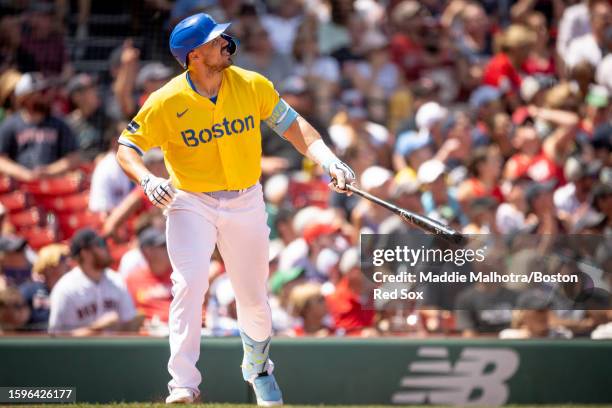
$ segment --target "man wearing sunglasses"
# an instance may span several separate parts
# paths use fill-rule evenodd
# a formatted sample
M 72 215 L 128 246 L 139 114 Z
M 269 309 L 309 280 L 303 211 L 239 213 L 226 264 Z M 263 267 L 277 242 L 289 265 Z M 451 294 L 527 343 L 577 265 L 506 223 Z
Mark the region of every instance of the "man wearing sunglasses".
M 92 229 L 81 229 L 76 233 L 71 242 L 70 247 L 71 256 L 76 260 L 77 266 L 63 276 L 57 283 L 51 293 L 49 328 L 49 332 L 53 334 L 66 334 L 80 336 L 94 335 L 106 331 L 125 331 L 136 330 L 142 321 L 141 317 L 137 315 L 131 298 L 118 274 L 108 268 L 112 260 L 105 240 Z

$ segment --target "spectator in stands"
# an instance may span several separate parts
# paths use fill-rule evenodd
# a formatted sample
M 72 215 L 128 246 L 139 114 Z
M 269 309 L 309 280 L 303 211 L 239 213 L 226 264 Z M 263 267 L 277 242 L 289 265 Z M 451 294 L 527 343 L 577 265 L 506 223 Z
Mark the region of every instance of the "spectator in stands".
M 376 233 L 384 220 L 390 216 L 388 211 L 369 200 L 361 199 L 351 213 L 351 220 L 357 234 L 368 233 Z M 361 187 L 369 193 L 386 200 L 390 197 L 393 180 L 393 173 L 387 169 L 379 166 L 372 166 L 367 169 L 361 174 L 360 181 Z M 358 240 L 360 236 L 356 235 L 353 239 Z
M 512 319 L 512 311 L 516 303 L 517 294 L 498 283 L 490 283 L 478 282 L 460 292 L 456 299 L 455 310 L 457 328 L 464 337 L 474 337 L 480 335 L 496 335 L 503 329 L 510 327 Z M 503 260 L 499 255 L 491 254 L 486 256 L 485 261 L 481 266 L 485 270 L 494 270 L 504 274 Z
M 524 292 L 518 297 L 516 306 L 517 310 L 513 311 L 512 328 L 503 329 L 498 335 L 502 339 L 552 338 L 561 338 L 565 339 L 572 338 L 572 332 L 561 326 L 553 327 L 551 308 L 553 307 L 550 301 L 547 293 L 537 290 L 529 290 Z
M 543 234 L 554 234 L 567 231 L 553 210 L 551 211 L 554 207 L 553 194 L 556 184 L 556 180 L 551 180 L 544 183 L 532 182 L 525 187 L 525 197 L 530 215 L 533 220 L 529 225 L 534 233 Z
M 19 290 L 13 287 L 8 287 L 0 290 L 0 334 L 23 330 L 30 316 L 30 311 L 26 302 L 19 291 Z
M 424 193 L 422 194 L 421 201 L 426 215 L 440 209 L 442 207 L 447 207 L 458 217 L 462 214 L 460 205 L 456 198 L 456 194 L 454 189 L 448 187 L 445 178 L 445 166 L 441 161 L 433 159 L 425 162 L 418 168 L 417 178 L 419 182 L 424 188 Z M 465 223 L 465 218 L 461 223 Z
M 303 9 L 299 0 L 289 0 L 278 3 L 271 13 L 264 14 L 261 18 L 261 23 L 268 33 L 273 46 L 278 52 L 285 55 L 289 55 L 299 27 L 303 18 Z
M 549 35 L 545 17 L 541 12 L 533 11 L 528 14 L 525 18 L 526 26 L 532 30 L 535 34 L 534 46 L 529 56 L 524 63 L 521 70 L 528 75 L 554 75 L 556 71 L 554 52 L 548 48 L 549 40 Z
M 106 331 L 132 331 L 138 328 L 142 320 L 137 314 L 130 296 L 118 274 L 108 268 L 112 260 L 105 240 L 92 229 L 82 229 L 77 232 L 71 240 L 70 251 L 77 263 L 76 267 L 62 277 L 56 284 L 51 293 L 51 302 L 49 324 L 49 332 L 53 334 L 69 334 L 77 336 L 85 336 L 92 335 Z
M 112 236 L 118 238 L 121 232 L 121 228 L 124 227 L 124 223 L 133 215 L 145 212 L 160 213 L 149 201 L 141 188 L 133 188 L 130 193 L 121 200 L 112 210 L 104 222 L 103 231 L 103 236 Z M 155 176 L 164 178 L 168 178 L 168 173 L 164 163 L 163 156 L 159 149 L 150 149 L 143 157 L 145 164 Z M 108 161 L 109 167 L 114 165 L 109 157 Z
M 18 15 L 3 15 L 0 19 L 0 44 L 3 44 L 0 48 L 0 71 L 7 69 L 13 69 L 19 72 L 29 72 L 38 70 L 34 57 L 24 47 L 22 43 L 22 18 Z
M 244 35 L 245 40 L 243 48 L 235 57 L 235 64 L 241 67 L 259 72 L 275 84 L 281 84 L 292 72 L 293 61 L 290 55 L 283 54 L 275 49 L 267 31 L 260 22 L 258 22 L 244 27 Z
M 287 307 L 291 314 L 298 319 L 298 324 L 290 330 L 287 334 L 294 337 L 307 336 L 323 337 L 328 336 L 333 332 L 325 323 L 325 318 L 327 314 L 327 310 L 325 298 L 322 294 L 320 284 L 312 283 L 303 283 L 292 288 L 290 292 Z
M 147 321 L 156 320 L 164 323 L 168 322 L 169 309 L 172 298 L 171 291 L 172 283 L 170 277 L 172 270 L 166 247 L 166 240 L 164 232 L 154 227 L 149 227 L 138 233 L 138 245 L 147 265 L 137 266 L 125 273 L 124 278 L 137 310 L 143 315 Z
M 210 330 L 214 336 L 239 336 L 239 331 L 237 316 L 237 309 L 235 295 L 234 291 L 228 276 L 224 273 L 211 283 L 206 310 L 206 328 Z
M 520 88 L 521 82 L 521 68 L 527 59 L 536 39 L 535 34 L 530 29 L 520 25 L 511 25 L 503 34 L 500 40 L 501 44 L 501 51 L 494 55 L 485 68 L 483 75 L 483 84 L 497 87 L 505 96 L 512 107 L 518 106 L 519 102 L 517 94 Z
M 101 101 L 97 84 L 91 75 L 82 73 L 75 76 L 68 83 L 66 88 L 72 108 L 67 120 L 78 140 L 83 159 L 88 161 L 92 161 L 100 154 L 108 150 L 109 143 L 106 137 L 109 128 L 112 124 L 111 120 L 104 111 Z
M 89 209 L 93 212 L 100 212 L 109 213 L 119 206 L 122 201 L 127 197 L 134 188 L 133 184 L 119 166 L 115 157 L 118 145 L 116 138 L 110 138 L 110 148 L 102 158 L 97 163 L 92 175 L 89 200 Z M 126 122 L 119 122 L 115 127 L 113 133 L 118 134 L 124 129 L 127 124 Z
M 333 319 L 335 327 L 338 333 L 344 333 L 348 335 L 359 335 L 366 336 L 374 334 L 373 326 L 375 314 L 373 309 L 372 298 L 367 287 L 367 282 L 360 269 L 359 250 L 354 247 L 345 251 L 340 262 L 340 269 L 342 277 L 334 292 L 326 297 L 327 306 L 330 314 Z
M 567 67 L 572 68 L 584 61 L 595 67 L 600 63 L 604 56 L 602 52 L 604 44 L 606 41 L 607 32 L 612 24 L 612 6 L 608 0 L 595 0 L 589 2 L 589 16 L 591 31 L 573 39 L 568 45 L 567 52 L 560 55 L 564 60 Z
M 69 127 L 63 120 L 51 114 L 48 82 L 39 73 L 28 73 L 21 77 L 15 88 L 15 94 L 19 111 L 7 118 L 0 126 L 0 172 L 8 175 L 20 181 L 33 181 L 40 178 L 56 176 L 76 168 L 80 162 L 80 155 L 78 151 L 78 141 Z
M 60 76 L 64 78 L 69 78 L 71 68 L 67 50 L 64 41 L 64 27 L 61 26 L 61 22 L 54 18 L 54 8 L 53 4 L 45 2 L 33 2 L 26 19 L 21 40 L 21 45 L 25 51 L 33 57 L 36 66 L 34 70 L 39 71 L 50 76 Z
M 159 62 L 150 62 L 143 66 L 138 73 L 135 84 L 137 88 L 142 92 L 138 101 L 139 106 L 142 106 L 150 94 L 163 86 L 173 75 L 172 69 L 165 65 Z
M 61 244 L 51 244 L 42 248 L 38 251 L 37 258 L 32 268 L 32 280 L 23 284 L 19 287 L 24 299 L 28 305 L 31 311 L 30 318 L 27 324 L 27 330 L 46 331 L 49 319 L 50 309 L 50 294 L 57 281 L 70 269 L 69 258 L 69 249 L 67 245 Z
M 26 240 L 18 236 L 12 235 L 0 237 L 0 267 L 7 282 L 10 285 L 18 286 L 30 279 L 32 266 L 28 255 L 29 249 Z

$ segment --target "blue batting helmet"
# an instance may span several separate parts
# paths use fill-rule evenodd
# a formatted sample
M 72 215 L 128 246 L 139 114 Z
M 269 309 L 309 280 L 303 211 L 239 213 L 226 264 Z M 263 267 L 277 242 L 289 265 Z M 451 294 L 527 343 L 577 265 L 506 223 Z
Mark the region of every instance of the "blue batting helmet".
M 235 53 L 237 44 L 232 37 L 224 33 L 231 23 L 218 24 L 210 15 L 203 13 L 199 13 L 184 19 L 176 25 L 171 34 L 169 43 L 171 52 L 176 59 L 183 68 L 187 68 L 187 55 L 196 48 L 210 41 L 219 36 L 221 36 L 229 42 L 228 49 L 229 53 L 233 55 Z

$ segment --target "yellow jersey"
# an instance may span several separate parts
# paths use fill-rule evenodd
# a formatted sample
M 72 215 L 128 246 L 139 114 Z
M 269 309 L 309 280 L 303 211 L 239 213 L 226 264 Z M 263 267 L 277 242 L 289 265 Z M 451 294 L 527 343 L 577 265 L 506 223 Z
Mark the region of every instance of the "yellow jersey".
M 279 102 L 279 96 L 270 81 L 260 74 L 237 67 L 232 66 L 224 70 L 221 85 L 215 103 L 194 91 L 186 72 L 174 78 L 161 88 L 150 95 L 141 109 L 120 136 L 119 142 L 139 150 L 141 154 L 154 147 L 161 147 L 172 183 L 176 188 L 193 192 L 204 192 L 245 189 L 257 183 L 261 174 L 261 140 L 260 123 L 271 116 L 275 107 Z

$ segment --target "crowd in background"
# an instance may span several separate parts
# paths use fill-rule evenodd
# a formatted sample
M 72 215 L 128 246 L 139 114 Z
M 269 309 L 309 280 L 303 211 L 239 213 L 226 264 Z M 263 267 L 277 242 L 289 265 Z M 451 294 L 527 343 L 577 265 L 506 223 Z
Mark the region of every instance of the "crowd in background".
M 144 0 L 131 3 L 124 31 L 101 33 L 123 38 L 116 48 L 101 56 L 86 45 L 102 43 L 94 2 L 57 0 L 52 2 L 0 1 L 0 224 L 0 330 L 83 335 L 120 331 L 166 335 L 172 270 L 165 247 L 165 218 L 120 169 L 115 159 L 117 137 L 149 95 L 180 71 L 166 47 L 169 30 L 184 17 L 203 10 L 220 22 L 232 21 L 230 32 L 241 41 L 233 64 L 266 75 L 275 85 L 280 95 L 316 128 L 338 155 L 355 170 L 361 188 L 411 211 L 434 218 L 468 234 L 594 234 L 608 238 L 612 228 L 612 3 L 608 0 L 447 0 L 292 0 L 274 1 L 209 0 Z M 594 309 L 563 313 L 533 293 L 519 294 L 503 286 L 465 288 L 454 305 L 435 300 L 398 307 L 372 303 L 372 285 L 360 269 L 359 236 L 365 233 L 387 234 L 413 231 L 397 217 L 368 201 L 330 192 L 325 174 L 262 123 L 262 176 L 270 229 L 270 303 L 275 334 L 294 336 L 373 336 L 390 334 L 537 337 L 610 337 L 612 316 L 605 298 Z M 204 301 L 203 335 L 238 335 L 235 298 L 220 256 L 215 252 L 209 273 L 210 288 Z M 608 294 L 612 284 L 611 251 L 604 238 L 591 251 L 572 253 L 573 264 L 592 260 L 603 266 L 597 279 Z M 168 177 L 160 150 L 147 152 L 145 162 L 156 176 Z M 538 259 L 538 248 L 531 248 L 528 259 Z

